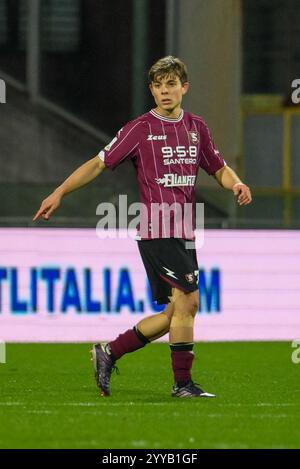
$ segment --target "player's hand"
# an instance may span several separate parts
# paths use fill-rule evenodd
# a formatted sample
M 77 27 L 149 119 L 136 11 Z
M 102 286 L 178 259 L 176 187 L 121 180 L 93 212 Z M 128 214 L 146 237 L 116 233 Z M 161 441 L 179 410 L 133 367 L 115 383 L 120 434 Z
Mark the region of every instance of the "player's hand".
M 36 221 L 39 217 L 43 217 L 45 219 L 43 220 L 48 220 L 56 209 L 59 207 L 61 200 L 61 195 L 58 194 L 54 192 L 52 194 L 45 199 L 43 201 L 39 209 L 33 218 L 33 221 Z
M 236 183 L 232 188 L 233 191 L 235 196 L 237 196 L 237 200 L 239 205 L 242 206 L 251 203 L 252 199 L 251 192 L 248 186 L 243 183 Z

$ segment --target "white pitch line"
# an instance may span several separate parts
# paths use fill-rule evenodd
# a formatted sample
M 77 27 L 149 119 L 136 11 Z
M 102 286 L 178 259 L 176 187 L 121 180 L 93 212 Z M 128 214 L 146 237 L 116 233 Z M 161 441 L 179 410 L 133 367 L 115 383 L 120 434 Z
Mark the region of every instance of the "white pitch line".
M 33 414 L 57 414 L 58 412 L 59 411 L 41 410 L 27 410 L 26 413 Z
M 21 406 L 25 405 L 25 403 L 15 402 L 0 402 L 0 406 Z
M 77 402 L 51 403 L 45 402 L 35 403 L 34 406 L 59 407 L 65 406 L 74 407 L 97 407 L 102 410 L 111 407 L 121 407 L 156 406 L 158 407 L 172 405 L 174 404 L 174 400 L 171 402 L 116 402 L 108 401 L 107 398 L 99 398 L 99 402 Z M 221 408 L 232 407 L 236 407 L 240 409 L 246 408 L 269 407 L 300 407 L 300 403 L 265 403 L 245 404 L 235 403 L 215 403 L 215 401 L 209 401 L 216 407 Z M 0 402 L 0 406 L 5 407 L 17 407 L 21 406 L 26 407 L 32 404 L 26 402 Z M 186 400 L 190 402 L 195 402 L 191 398 Z M 202 398 L 202 403 L 204 400 Z M 207 400 L 204 402 L 208 402 Z

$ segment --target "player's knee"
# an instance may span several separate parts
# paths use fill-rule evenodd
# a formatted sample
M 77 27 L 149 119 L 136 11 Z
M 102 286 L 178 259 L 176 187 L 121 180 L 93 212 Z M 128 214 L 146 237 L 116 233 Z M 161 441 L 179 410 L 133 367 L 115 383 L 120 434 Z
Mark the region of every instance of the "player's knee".
M 190 305 L 190 314 L 194 317 L 196 315 L 199 308 L 199 301 L 197 301 L 196 299 L 192 301 Z
M 167 318 L 169 322 L 170 322 L 174 313 L 175 308 L 175 304 L 173 303 L 169 303 L 163 312 L 163 313 Z
M 196 299 L 198 298 L 191 298 L 187 303 L 187 309 L 190 315 L 192 315 L 194 317 L 196 315 L 199 308 L 199 300 Z
M 199 308 L 199 293 L 197 290 L 196 292 L 186 293 L 182 294 L 178 299 L 179 301 L 175 303 L 175 310 L 174 314 L 176 314 L 176 316 L 184 317 L 191 316 L 195 316 Z

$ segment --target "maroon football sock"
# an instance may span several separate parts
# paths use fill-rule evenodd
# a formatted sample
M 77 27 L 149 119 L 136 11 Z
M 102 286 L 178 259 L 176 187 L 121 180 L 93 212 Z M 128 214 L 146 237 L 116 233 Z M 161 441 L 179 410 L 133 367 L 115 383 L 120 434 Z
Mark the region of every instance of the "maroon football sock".
M 194 358 L 194 354 L 192 350 L 184 350 L 176 351 L 172 350 L 171 355 L 172 361 L 172 365 L 174 376 L 174 381 L 177 383 L 182 385 L 191 380 L 191 373 L 192 365 Z
M 137 330 L 137 328 L 127 330 L 125 333 L 119 335 L 115 340 L 109 343 L 109 344 L 113 358 L 116 360 L 122 357 L 124 354 L 129 353 L 144 347 L 150 341 Z

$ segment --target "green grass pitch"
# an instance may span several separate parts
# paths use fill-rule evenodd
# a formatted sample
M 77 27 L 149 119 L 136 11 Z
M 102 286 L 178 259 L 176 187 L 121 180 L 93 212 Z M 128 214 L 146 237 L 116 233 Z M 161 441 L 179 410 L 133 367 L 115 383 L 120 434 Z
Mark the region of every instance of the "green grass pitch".
M 169 348 L 167 344 L 154 344 L 122 358 L 119 363 L 120 375 L 113 375 L 111 384 L 112 396 L 108 398 L 101 398 L 94 381 L 92 364 L 89 360 L 90 344 L 7 344 L 7 364 L 0 364 L 0 448 L 127 448 L 174 448 L 300 448 L 300 364 L 293 364 L 291 360 L 292 348 L 289 342 L 259 343 L 200 343 L 195 346 L 196 358 L 193 371 L 194 380 L 203 385 L 204 389 L 217 394 L 217 399 L 175 399 L 170 396 L 172 381 Z

